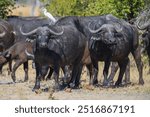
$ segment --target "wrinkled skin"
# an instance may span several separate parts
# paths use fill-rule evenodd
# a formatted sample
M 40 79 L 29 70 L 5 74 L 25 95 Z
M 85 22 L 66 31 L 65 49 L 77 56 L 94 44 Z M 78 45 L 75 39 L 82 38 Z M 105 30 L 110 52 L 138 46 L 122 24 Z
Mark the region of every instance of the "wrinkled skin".
M 119 62 L 118 63 L 120 70 L 119 74 L 118 79 L 115 84 L 116 86 L 120 86 L 122 82 L 122 79 L 126 69 L 129 60 L 128 56 L 130 52 L 131 52 L 134 57 L 135 60 L 138 68 L 139 74 L 139 84 L 144 84 L 143 75 L 143 68 L 141 58 L 140 51 L 138 43 L 138 33 L 135 27 L 133 27 L 125 22 L 123 21 L 118 24 L 122 26 L 118 26 L 117 27 L 118 23 L 112 24 L 105 24 L 96 31 L 98 32 L 92 32 L 90 43 L 91 46 L 90 47 L 91 57 L 95 70 L 97 76 L 98 68 L 98 61 L 104 61 L 104 63 L 105 63 L 103 72 L 104 78 L 103 84 L 106 85 L 107 85 L 110 79 L 106 78 L 108 77 L 108 72 L 110 64 L 111 61 L 115 62 Z

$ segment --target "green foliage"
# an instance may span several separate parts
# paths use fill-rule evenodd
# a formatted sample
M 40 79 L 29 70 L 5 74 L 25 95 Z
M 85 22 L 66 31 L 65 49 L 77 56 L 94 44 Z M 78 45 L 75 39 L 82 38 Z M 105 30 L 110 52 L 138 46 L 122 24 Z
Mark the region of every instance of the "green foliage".
M 86 15 L 97 15 L 110 14 L 114 14 L 115 16 L 116 12 L 114 8 L 114 5 L 112 0 L 95 0 L 89 4 L 87 10 L 86 8 L 86 13 L 85 11 Z
M 0 0 L 0 18 L 5 18 L 11 11 L 13 7 L 14 9 L 14 0 Z
M 142 0 L 114 0 L 114 3 L 115 9 L 117 12 L 116 13 L 118 14 L 115 14 L 119 17 L 129 20 L 136 17 L 140 11 L 144 8 L 144 1 Z
M 82 16 L 93 15 L 111 14 L 112 14 L 118 17 L 123 18 L 129 20 L 136 17 L 139 13 L 150 1 L 150 0 L 50 0 L 50 4 L 47 8 L 54 16 L 59 16 L 76 15 Z M 40 0 L 44 2 L 49 1 L 49 0 Z

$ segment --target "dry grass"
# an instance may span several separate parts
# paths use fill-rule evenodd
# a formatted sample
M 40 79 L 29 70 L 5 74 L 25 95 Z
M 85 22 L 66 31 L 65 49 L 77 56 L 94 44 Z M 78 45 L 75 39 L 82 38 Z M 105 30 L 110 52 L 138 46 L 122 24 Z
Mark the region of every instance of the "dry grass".
M 144 78 L 145 84 L 142 86 L 138 85 L 138 73 L 134 62 L 132 62 L 131 73 L 131 80 L 132 84 L 125 87 L 115 88 L 104 88 L 100 87 L 94 88 L 86 88 L 86 84 L 88 84 L 88 77 L 86 76 L 86 72 L 82 75 L 82 79 L 81 81 L 82 87 L 81 89 L 73 90 L 70 92 L 63 91 L 55 92 L 53 93 L 52 91 L 46 92 L 41 92 L 37 94 L 31 91 L 34 85 L 35 75 L 35 70 L 31 68 L 31 62 L 30 64 L 29 77 L 30 77 L 28 82 L 21 82 L 24 78 L 24 73 L 22 68 L 24 68 L 22 66 L 18 69 L 16 74 L 18 83 L 14 84 L 12 84 L 11 76 L 7 75 L 7 68 L 5 65 L 3 75 L 0 75 L 0 99 L 47 99 L 97 99 L 95 100 L 104 99 L 150 99 L 150 75 L 147 74 L 148 70 L 148 66 L 145 66 L 148 64 L 145 64 L 144 71 Z M 53 80 L 49 81 L 43 81 L 41 85 L 42 88 L 51 87 L 52 87 L 53 81 Z M 103 64 L 101 63 L 99 64 L 100 68 L 99 75 L 99 82 L 101 82 L 103 80 L 102 71 Z M 117 76 L 117 74 L 115 78 L 116 80 Z

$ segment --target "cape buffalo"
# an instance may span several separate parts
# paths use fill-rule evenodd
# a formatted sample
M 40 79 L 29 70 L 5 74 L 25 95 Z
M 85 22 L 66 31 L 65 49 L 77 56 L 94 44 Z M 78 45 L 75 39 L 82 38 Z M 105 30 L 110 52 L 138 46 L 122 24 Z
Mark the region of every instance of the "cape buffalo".
M 144 84 L 143 75 L 143 69 L 140 52 L 139 47 L 138 32 L 136 28 L 123 20 L 117 20 L 117 22 L 114 22 L 110 20 L 110 21 L 105 24 L 104 24 L 98 28 L 96 26 L 91 28 L 89 23 L 89 31 L 91 32 L 90 47 L 91 56 L 95 71 L 98 71 L 98 61 L 104 61 L 105 63 L 103 72 L 104 78 L 103 84 L 107 84 L 108 82 L 108 78 L 107 80 L 109 66 L 111 61 L 116 62 L 118 62 L 118 64 L 120 68 L 120 70 L 117 82 L 116 81 L 115 85 L 118 86 L 121 84 L 124 73 L 129 60 L 128 56 L 131 51 L 132 54 L 136 62 L 139 73 L 139 84 Z
M 36 81 L 34 89 L 39 89 L 40 87 L 40 78 L 42 74 L 41 71 L 41 67 L 45 65 L 47 65 L 52 66 L 54 70 L 55 88 L 55 89 L 59 89 L 61 88 L 58 80 L 59 76 L 59 71 L 60 67 L 64 67 L 67 65 L 71 65 L 72 67 L 72 76 L 71 78 L 74 79 L 76 78 L 72 78 L 77 76 L 75 74 L 80 68 L 81 60 L 84 52 L 86 43 L 84 42 L 86 41 L 83 34 L 78 31 L 77 28 L 76 28 L 71 25 L 62 25 L 60 26 L 55 25 L 51 26 L 47 26 L 39 27 L 30 32 L 26 33 L 23 30 L 22 34 L 27 36 L 36 35 L 36 43 L 35 47 L 34 52 L 36 67 Z
M 91 32 L 89 30 L 88 26 L 91 22 L 93 27 L 93 28 L 97 28 L 102 26 L 103 24 L 107 24 L 109 22 L 113 22 L 115 23 L 120 22 L 120 19 L 117 18 L 110 14 L 106 15 L 96 16 L 88 16 L 82 17 L 84 16 L 79 17 L 75 16 L 70 16 L 59 19 L 56 23 L 56 25 L 64 25 L 68 24 L 73 26 L 77 28 L 86 38 L 86 41 L 89 43 L 86 45 L 90 47 L 90 42 L 89 44 Z M 89 83 L 94 85 L 98 83 L 97 77 L 97 73 L 99 72 L 95 71 L 97 72 L 93 72 L 91 62 L 90 54 L 89 53 L 89 51 L 88 48 L 85 55 L 89 55 L 87 56 L 86 57 L 88 60 L 87 62 L 86 59 L 83 63 L 87 65 L 88 65 L 88 69 L 90 70 L 90 76 L 92 77 Z M 116 72 L 114 71 L 117 70 L 118 65 L 116 64 L 112 64 L 112 69 L 111 69 L 112 71 L 109 77 L 111 78 L 109 79 L 113 79 L 114 76 Z M 126 77 L 124 78 L 128 79 L 125 81 L 129 81 L 130 77 L 129 73 L 129 69 L 127 69 L 126 73 Z M 84 57 L 86 56 L 82 56 Z

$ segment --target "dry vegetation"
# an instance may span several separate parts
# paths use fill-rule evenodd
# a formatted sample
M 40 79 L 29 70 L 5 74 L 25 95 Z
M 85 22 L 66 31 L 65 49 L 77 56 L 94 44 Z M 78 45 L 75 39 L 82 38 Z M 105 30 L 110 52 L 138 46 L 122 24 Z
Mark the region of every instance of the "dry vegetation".
M 32 15 L 30 14 L 32 7 L 33 6 L 28 6 L 18 5 L 20 6 L 16 6 L 16 7 L 10 15 L 15 15 L 24 16 L 28 16 Z M 37 6 L 35 9 L 35 16 L 39 16 L 40 14 L 40 10 Z
M 125 86 L 126 87 L 114 88 L 106 88 L 100 87 L 92 88 L 94 87 L 88 88 L 90 87 L 87 88 L 88 81 L 88 77 L 86 75 L 86 71 L 82 76 L 81 84 L 82 88 L 80 89 L 73 90 L 70 92 L 62 91 L 56 92 L 52 92 L 51 88 L 53 84 L 53 80 L 47 81 L 43 81 L 41 85 L 42 88 L 49 88 L 49 91 L 47 92 L 42 92 L 42 91 L 39 93 L 32 92 L 32 89 L 34 85 L 35 76 L 35 72 L 34 69 L 31 68 L 31 62 L 30 64 L 29 77 L 30 77 L 28 82 L 22 82 L 24 78 L 24 73 L 22 69 L 22 65 L 17 71 L 17 75 L 16 73 L 17 79 L 17 83 L 13 85 L 10 75 L 7 75 L 7 66 L 4 67 L 4 71 L 2 75 L 0 75 L 0 99 L 28 99 L 26 100 L 33 99 L 43 99 L 41 100 L 50 99 L 90 99 L 94 100 L 105 99 L 150 99 L 150 75 L 147 74 L 148 70 L 148 64 L 145 64 L 144 69 L 144 78 L 145 82 L 144 86 L 142 86 L 138 85 L 138 73 L 134 62 L 132 62 L 131 67 L 131 85 Z M 104 64 L 100 63 L 99 82 L 101 82 L 103 78 L 102 75 L 102 69 L 103 65 Z

